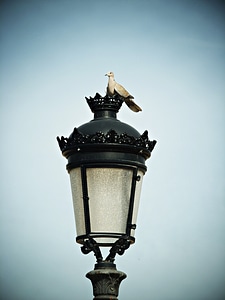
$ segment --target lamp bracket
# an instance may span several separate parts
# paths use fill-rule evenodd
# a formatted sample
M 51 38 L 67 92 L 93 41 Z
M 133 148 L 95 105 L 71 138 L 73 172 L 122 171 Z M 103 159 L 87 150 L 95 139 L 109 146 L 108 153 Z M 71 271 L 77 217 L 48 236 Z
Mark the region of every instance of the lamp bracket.
M 119 239 L 112 245 L 112 246 L 109 252 L 109 254 L 104 261 L 102 255 L 100 248 L 97 243 L 93 238 L 88 238 L 90 239 L 85 240 L 83 245 L 81 248 L 82 253 L 84 254 L 88 254 L 92 251 L 93 251 L 95 256 L 98 263 L 103 262 L 108 262 L 113 263 L 115 259 L 116 254 L 121 255 L 123 255 L 126 249 L 127 250 L 130 246 L 131 242 L 127 239 L 129 238 L 124 237 Z
M 93 251 L 96 258 L 97 262 L 101 262 L 103 259 L 101 251 L 97 243 L 93 238 L 90 238 L 84 241 L 84 245 L 81 248 L 81 250 L 83 254 L 87 254 L 91 252 L 92 251 Z
M 127 250 L 130 246 L 130 242 L 129 240 L 124 238 L 121 238 L 115 242 L 109 252 L 109 254 L 106 258 L 105 261 L 113 262 L 115 259 L 116 254 L 123 255 L 126 249 Z

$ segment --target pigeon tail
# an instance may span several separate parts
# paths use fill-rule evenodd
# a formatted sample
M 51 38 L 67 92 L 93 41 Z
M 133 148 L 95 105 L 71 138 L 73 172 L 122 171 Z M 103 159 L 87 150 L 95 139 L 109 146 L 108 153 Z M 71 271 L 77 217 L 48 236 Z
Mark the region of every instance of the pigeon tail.
M 129 97 L 127 98 L 124 99 L 124 100 L 126 104 L 133 112 L 137 112 L 142 111 L 141 107 L 140 107 Z

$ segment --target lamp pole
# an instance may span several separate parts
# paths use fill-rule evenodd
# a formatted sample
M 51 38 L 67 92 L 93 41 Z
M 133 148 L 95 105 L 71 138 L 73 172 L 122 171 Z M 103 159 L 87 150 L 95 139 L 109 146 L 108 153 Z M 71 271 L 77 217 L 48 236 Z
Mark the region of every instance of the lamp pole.
M 91 280 L 93 287 L 94 300 L 101 299 L 116 300 L 118 295 L 120 282 L 126 278 L 126 274 L 117 270 L 114 262 L 116 254 L 122 255 L 135 240 L 136 221 L 143 177 L 147 169 L 145 162 L 150 156 L 157 141 L 149 141 L 147 130 L 142 134 L 128 124 L 119 121 L 116 115 L 125 99 L 117 95 L 103 97 L 97 93 L 94 98 L 85 98 L 94 115 L 94 119 L 74 129 L 71 135 L 67 138 L 63 137 L 57 137 L 58 143 L 63 155 L 68 159 L 67 170 L 70 176 L 77 235 L 76 240 L 81 245 L 81 251 L 85 254 L 93 252 L 96 258 L 95 269 L 85 275 Z M 101 251 L 101 247 L 110 247 L 108 256 L 103 260 Z
M 93 293 L 95 297 L 94 300 L 101 299 L 115 300 L 119 299 L 117 297 L 119 293 L 119 286 L 122 280 L 126 278 L 126 274 L 117 270 L 116 265 L 112 263 L 102 262 L 101 263 L 97 263 L 94 270 L 87 273 L 85 276 L 91 280 L 93 288 Z

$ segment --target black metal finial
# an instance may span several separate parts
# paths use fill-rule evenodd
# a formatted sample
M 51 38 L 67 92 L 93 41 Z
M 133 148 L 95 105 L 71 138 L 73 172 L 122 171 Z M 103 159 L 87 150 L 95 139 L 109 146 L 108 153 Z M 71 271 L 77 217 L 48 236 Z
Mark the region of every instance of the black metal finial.
M 86 100 L 92 112 L 94 113 L 98 111 L 105 110 L 109 110 L 114 111 L 117 113 L 121 107 L 124 101 L 124 98 L 116 94 L 112 96 L 109 96 L 107 95 L 103 97 L 98 93 L 93 97 L 95 98 L 89 97 L 90 98 L 85 97 Z

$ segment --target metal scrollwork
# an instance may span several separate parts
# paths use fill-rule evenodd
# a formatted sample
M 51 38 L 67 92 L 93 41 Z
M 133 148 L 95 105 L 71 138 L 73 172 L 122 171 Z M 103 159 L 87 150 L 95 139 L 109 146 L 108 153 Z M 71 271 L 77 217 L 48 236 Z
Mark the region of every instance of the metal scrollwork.
M 127 250 L 130 246 L 130 241 L 127 239 L 122 238 L 118 240 L 113 244 L 113 245 L 109 252 L 109 254 L 106 258 L 105 261 L 113 262 L 115 259 L 116 254 L 123 255 L 126 249 Z

